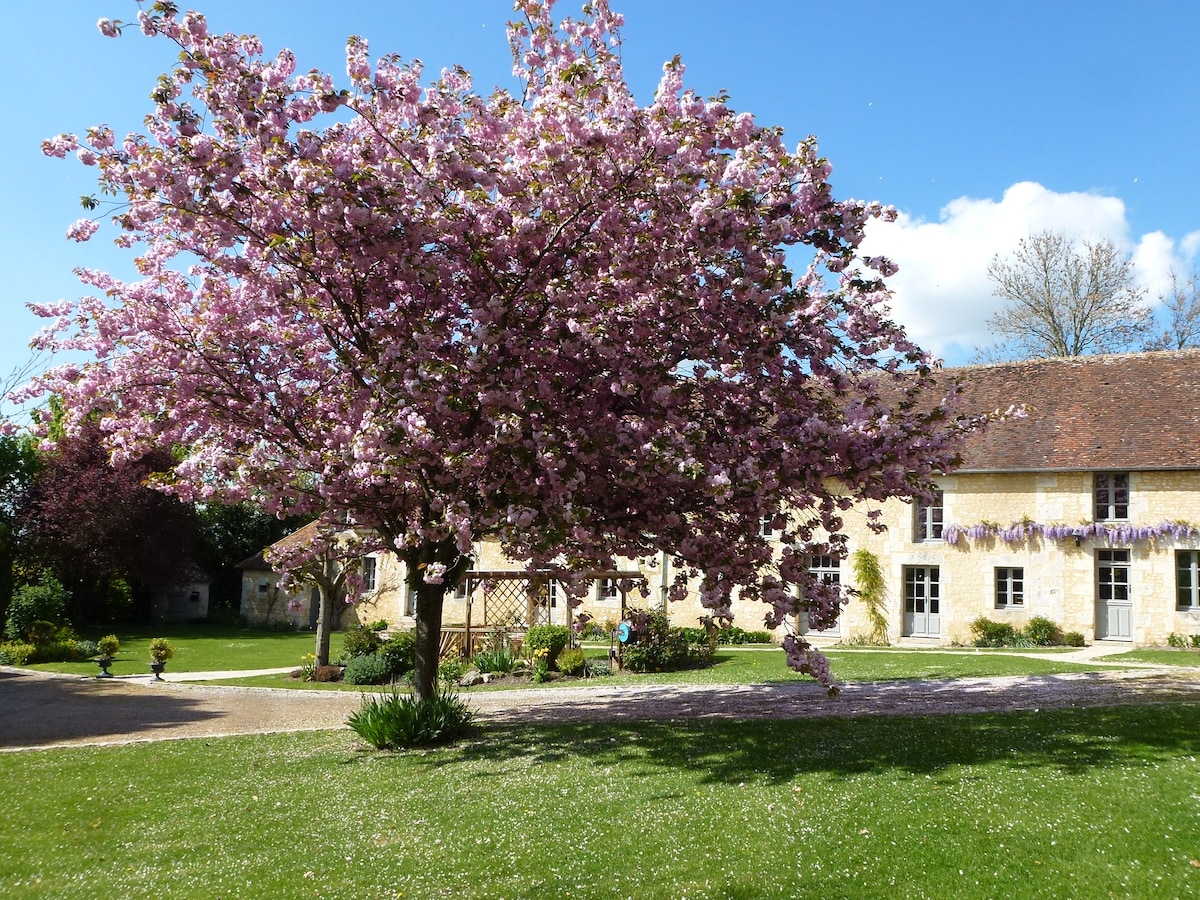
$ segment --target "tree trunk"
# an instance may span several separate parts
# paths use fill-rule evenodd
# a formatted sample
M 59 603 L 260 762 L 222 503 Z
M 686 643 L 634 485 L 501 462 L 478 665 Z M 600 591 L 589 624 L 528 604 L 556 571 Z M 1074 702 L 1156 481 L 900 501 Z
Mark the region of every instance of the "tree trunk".
M 333 627 L 333 608 L 334 592 L 323 584 L 318 584 L 319 608 L 316 626 L 316 633 L 315 664 L 320 667 L 329 665 L 330 644 Z
M 442 618 L 445 586 L 441 584 L 427 584 L 419 580 L 416 586 L 416 607 L 414 693 L 418 701 L 429 699 L 436 694 L 439 662 Z

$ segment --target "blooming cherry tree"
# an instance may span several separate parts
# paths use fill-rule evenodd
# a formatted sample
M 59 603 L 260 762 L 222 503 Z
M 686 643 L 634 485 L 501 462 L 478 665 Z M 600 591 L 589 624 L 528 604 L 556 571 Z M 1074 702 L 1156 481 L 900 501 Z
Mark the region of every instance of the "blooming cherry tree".
M 139 280 L 80 271 L 97 296 L 37 308 L 51 322 L 40 343 L 89 354 L 90 362 L 61 365 L 34 386 L 62 396 L 75 423 L 97 411 L 115 459 L 169 444 L 179 457 L 163 486 L 184 499 L 251 499 L 280 514 L 307 511 L 372 530 L 404 561 L 416 592 L 418 696 L 434 690 L 443 597 L 467 571 L 472 543 L 489 536 L 529 566 L 600 570 L 663 551 L 676 562 L 675 599 L 697 578 L 705 607 L 727 615 L 731 594 L 762 599 L 769 627 L 806 608 L 814 628 L 833 623 L 841 599 L 806 573 L 810 554 L 844 554 L 840 515 L 855 502 L 917 493 L 954 461 L 957 437 L 972 424 L 948 417 L 944 396 L 929 398 L 930 361 L 887 316 L 889 260 L 857 254 L 866 222 L 892 213 L 877 204 L 835 199 L 814 138 L 788 149 L 780 133 L 718 98 L 704 100 L 685 88 L 682 62 L 668 61 L 652 103 L 639 106 L 624 79 L 618 48 L 621 19 L 604 0 L 591 0 L 578 19 L 555 19 L 552 0 L 518 0 L 510 40 L 521 92 L 477 92 L 467 71 L 455 67 L 424 83 L 421 65 L 389 54 L 372 61 L 363 38 L 347 42 L 348 88 L 318 71 L 301 72 L 286 49 L 270 59 L 257 38 L 210 32 L 205 18 L 160 1 L 137 15 L 142 32 L 178 44 L 179 63 L 159 80 L 144 133 L 120 137 L 104 126 L 47 140 L 44 152 L 98 167 L 101 193 L 113 199 L 118 245 L 136 250 Z M 790 664 L 829 680 L 825 662 L 798 636 L 784 643 Z M 95 222 L 70 226 L 75 240 L 91 238 Z M 772 517 L 781 549 L 762 533 L 763 517 Z M 100 31 L 115 36 L 127 26 L 104 20 Z

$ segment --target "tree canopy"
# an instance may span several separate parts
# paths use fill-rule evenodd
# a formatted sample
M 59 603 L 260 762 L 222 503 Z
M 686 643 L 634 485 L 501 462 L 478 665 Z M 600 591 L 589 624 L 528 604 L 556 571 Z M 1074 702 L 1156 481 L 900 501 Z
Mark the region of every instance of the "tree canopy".
M 979 351 L 980 358 L 1032 358 L 1074 356 L 1137 349 L 1153 328 L 1152 311 L 1142 303 L 1144 292 L 1135 286 L 1132 260 L 1109 239 L 1083 240 L 1077 244 L 1062 232 L 1043 231 L 1027 235 L 1008 257 L 995 256 L 988 267 L 988 276 L 995 285 L 994 293 L 1006 303 L 987 323 L 999 340 L 996 346 Z
M 307 513 L 372 529 L 404 560 L 417 593 L 417 691 L 432 691 L 442 596 L 467 568 L 474 541 L 494 536 L 517 561 L 560 568 L 566 589 L 582 592 L 570 573 L 665 551 L 677 563 L 676 598 L 698 577 L 703 605 L 727 611 L 731 592 L 764 601 L 771 626 L 807 607 L 814 628 L 834 621 L 841 598 L 806 573 L 810 554 L 842 553 L 840 514 L 854 502 L 914 494 L 954 463 L 957 436 L 974 423 L 949 416 L 941 396 L 917 400 L 932 384 L 929 359 L 888 316 L 887 260 L 857 254 L 867 221 L 894 213 L 875 203 L 835 199 L 814 138 L 787 149 L 781 134 L 719 97 L 704 100 L 685 88 L 682 62 L 668 61 L 652 103 L 639 107 L 621 72 L 618 13 L 596 0 L 576 19 L 555 20 L 551 0 L 519 0 L 509 36 L 522 93 L 476 91 L 468 72 L 454 67 L 424 85 L 421 64 L 385 54 L 372 64 L 364 38 L 347 42 L 348 88 L 317 71 L 300 72 L 289 50 L 267 58 L 258 38 L 211 32 L 204 17 L 160 1 L 137 16 L 142 32 L 178 44 L 178 64 L 158 81 L 144 133 L 120 137 L 104 126 L 49 139 L 44 152 L 98 166 L 101 197 L 113 198 L 118 245 L 136 249 L 140 280 L 81 270 L 97 297 L 36 307 L 51 323 L 46 347 L 87 352 L 90 362 L 60 366 L 37 384 L 64 397 L 74 424 L 98 412 L 107 444 L 118 460 L 170 445 L 179 455 L 160 484 L 184 499 L 253 500 L 276 514 Z M 792 665 L 828 679 L 823 660 L 798 635 L 784 642 Z M 784 546 L 777 554 L 759 525 L 773 515 Z M 87 217 L 68 230 L 76 240 L 94 235 L 100 221 Z M 101 31 L 115 36 L 123 23 L 101 21 Z

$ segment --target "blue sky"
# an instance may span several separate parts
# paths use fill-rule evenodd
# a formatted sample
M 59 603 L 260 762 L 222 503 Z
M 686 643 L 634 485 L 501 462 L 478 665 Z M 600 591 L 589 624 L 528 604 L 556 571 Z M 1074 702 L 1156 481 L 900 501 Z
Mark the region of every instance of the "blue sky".
M 1190 275 L 1200 249 L 1200 183 L 1196 169 L 1200 113 L 1200 5 L 1189 0 L 1142 0 L 1137 4 L 1092 0 L 930 0 L 866 0 L 838 5 L 794 0 L 612 0 L 626 18 L 623 53 L 627 76 L 640 100 L 650 100 L 664 61 L 679 53 L 688 67 L 687 84 L 706 96 L 726 88 L 734 107 L 785 129 L 791 144 L 813 133 L 833 165 L 835 194 L 895 205 L 901 219 L 868 233 L 868 249 L 898 261 L 893 312 L 919 342 L 952 365 L 964 363 L 976 345 L 989 343 L 984 321 L 997 305 L 984 271 L 994 253 L 1006 254 L 1026 232 L 1047 228 L 1116 241 L 1131 253 L 1150 299 L 1164 288 L 1169 271 Z M 43 138 L 105 121 L 120 133 L 139 128 L 156 76 L 173 65 L 170 43 L 143 38 L 134 28 L 117 40 L 102 38 L 94 25 L 99 17 L 134 19 L 133 0 L 59 0 L 49 6 L 21 2 L 6 10 L 0 41 L 0 79 L 8 86 L 0 200 L 0 375 L 26 359 L 28 338 L 41 326 L 23 304 L 80 295 L 71 268 L 83 265 L 128 273 L 128 256 L 112 248 L 107 228 L 86 244 L 74 244 L 63 233 L 82 214 L 77 199 L 94 188 L 94 169 L 40 155 Z M 344 80 L 344 43 L 350 33 L 368 37 L 373 55 L 391 52 L 422 59 L 430 72 L 458 62 L 473 72 L 479 89 L 509 83 L 510 60 L 503 26 L 512 11 L 506 0 L 359 0 L 353 3 L 212 0 L 195 4 L 214 30 L 258 33 L 270 54 L 287 45 L 296 52 L 299 69 L 322 68 Z M 583 0 L 559 0 L 558 15 L 576 14 Z

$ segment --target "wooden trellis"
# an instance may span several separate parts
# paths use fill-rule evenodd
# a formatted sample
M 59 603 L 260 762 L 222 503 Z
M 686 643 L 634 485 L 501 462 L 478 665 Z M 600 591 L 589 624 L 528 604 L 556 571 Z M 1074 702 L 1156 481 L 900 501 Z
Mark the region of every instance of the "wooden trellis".
M 464 576 L 466 588 L 465 626 L 442 626 L 441 655 L 470 656 L 481 649 L 497 631 L 506 631 L 511 644 L 519 648 L 529 627 L 551 623 L 551 585 L 556 575 L 550 571 L 495 570 L 491 571 L 470 571 Z M 622 618 L 627 607 L 627 593 L 624 582 L 644 582 L 645 576 L 639 571 L 613 571 L 584 572 L 588 579 L 614 579 L 619 592 Z

